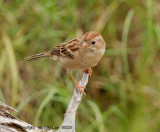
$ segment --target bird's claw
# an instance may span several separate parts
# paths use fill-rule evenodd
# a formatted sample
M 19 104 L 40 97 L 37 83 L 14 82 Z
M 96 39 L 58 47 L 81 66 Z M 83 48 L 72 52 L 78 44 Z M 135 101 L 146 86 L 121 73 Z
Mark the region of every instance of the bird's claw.
M 83 70 L 83 72 L 87 72 L 90 76 L 92 75 L 92 71 L 91 68 L 90 68 Z
M 85 86 L 81 86 L 78 84 L 76 84 L 76 85 L 80 92 L 82 92 L 85 96 L 86 94 L 82 88 L 86 89 L 84 88 L 87 88 Z

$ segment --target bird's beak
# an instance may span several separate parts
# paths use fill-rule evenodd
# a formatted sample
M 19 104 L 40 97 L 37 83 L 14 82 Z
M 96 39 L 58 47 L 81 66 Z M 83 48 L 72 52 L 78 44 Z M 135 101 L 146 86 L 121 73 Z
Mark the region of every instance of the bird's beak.
M 82 45 L 82 48 L 87 48 L 89 46 L 85 41 Z

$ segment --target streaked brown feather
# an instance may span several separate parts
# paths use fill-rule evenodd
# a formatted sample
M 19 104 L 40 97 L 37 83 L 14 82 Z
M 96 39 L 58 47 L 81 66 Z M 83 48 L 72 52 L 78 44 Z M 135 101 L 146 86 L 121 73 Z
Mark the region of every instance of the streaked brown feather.
M 69 59 L 73 59 L 74 57 L 73 52 L 77 51 L 78 49 L 79 51 L 80 41 L 79 39 L 74 39 L 72 40 L 71 40 L 65 43 L 61 43 L 61 44 L 46 52 L 38 54 L 33 55 L 25 58 L 25 61 L 30 61 L 43 58 L 52 58 L 54 56 L 58 56 L 65 57 Z
M 25 58 L 24 60 L 26 61 L 30 61 L 42 58 L 49 58 L 50 57 L 48 53 L 49 52 L 45 52 L 45 53 L 36 54 Z
M 65 43 L 62 43 L 51 50 L 52 54 L 55 55 L 68 58 L 69 59 L 73 59 L 74 57 L 73 52 L 79 49 L 80 44 L 79 43 L 79 39 L 75 39 L 71 40 Z

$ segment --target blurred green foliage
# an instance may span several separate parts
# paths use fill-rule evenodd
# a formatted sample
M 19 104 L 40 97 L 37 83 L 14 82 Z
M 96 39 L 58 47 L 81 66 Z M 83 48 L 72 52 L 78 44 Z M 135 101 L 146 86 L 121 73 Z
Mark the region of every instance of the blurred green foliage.
M 39 126 L 60 126 L 63 120 L 63 116 L 71 98 L 73 90 L 73 83 L 66 74 L 64 69 L 59 63 L 49 60 L 45 60 L 28 63 L 23 63 L 23 58 L 30 55 L 48 50 L 62 42 L 69 40 L 86 32 L 92 30 L 100 32 L 106 41 L 107 45 L 106 51 L 104 56 L 97 66 L 93 70 L 93 74 L 89 81 L 86 92 L 88 97 L 84 97 L 81 103 L 76 116 L 76 132 L 156 132 L 160 131 L 160 60 L 160 22 L 160 9 L 158 0 L 80 0 L 4 0 L 0 0 L 0 101 L 4 102 L 18 109 L 19 110 L 18 117 L 27 122 Z

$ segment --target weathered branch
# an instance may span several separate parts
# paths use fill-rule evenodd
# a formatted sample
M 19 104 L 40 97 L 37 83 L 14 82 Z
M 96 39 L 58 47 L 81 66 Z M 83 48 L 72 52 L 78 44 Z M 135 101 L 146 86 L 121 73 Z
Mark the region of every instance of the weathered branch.
M 40 130 L 38 128 L 34 127 L 31 125 L 25 122 L 24 122 L 17 118 L 11 115 L 9 112 L 13 111 L 17 112 L 18 111 L 13 108 L 0 102 L 0 132 L 40 132 Z
M 82 97 L 83 93 L 80 92 L 76 86 L 75 86 L 73 95 L 69 105 L 65 114 L 65 117 L 61 126 L 59 129 L 59 132 L 75 132 L 75 115 L 78 107 L 82 99 Z M 86 73 L 84 73 L 82 78 L 79 82 L 80 85 L 82 86 L 86 86 L 88 82 L 89 75 Z
M 54 130 L 46 130 L 44 127 L 44 129 L 41 129 L 35 127 L 13 116 L 8 112 L 12 111 L 16 111 L 15 109 L 11 107 L 0 102 L 0 132 L 44 132 L 45 129 L 45 131 L 46 132 L 54 132 Z M 72 98 L 65 114 L 65 116 L 62 124 L 58 131 L 59 132 L 75 132 L 75 117 L 77 109 L 82 99 L 82 96 L 83 94 L 79 92 L 79 91 L 75 86 L 74 91 Z M 81 80 L 80 79 L 79 83 L 81 86 L 86 86 L 88 82 L 89 76 L 87 73 L 84 73 Z

